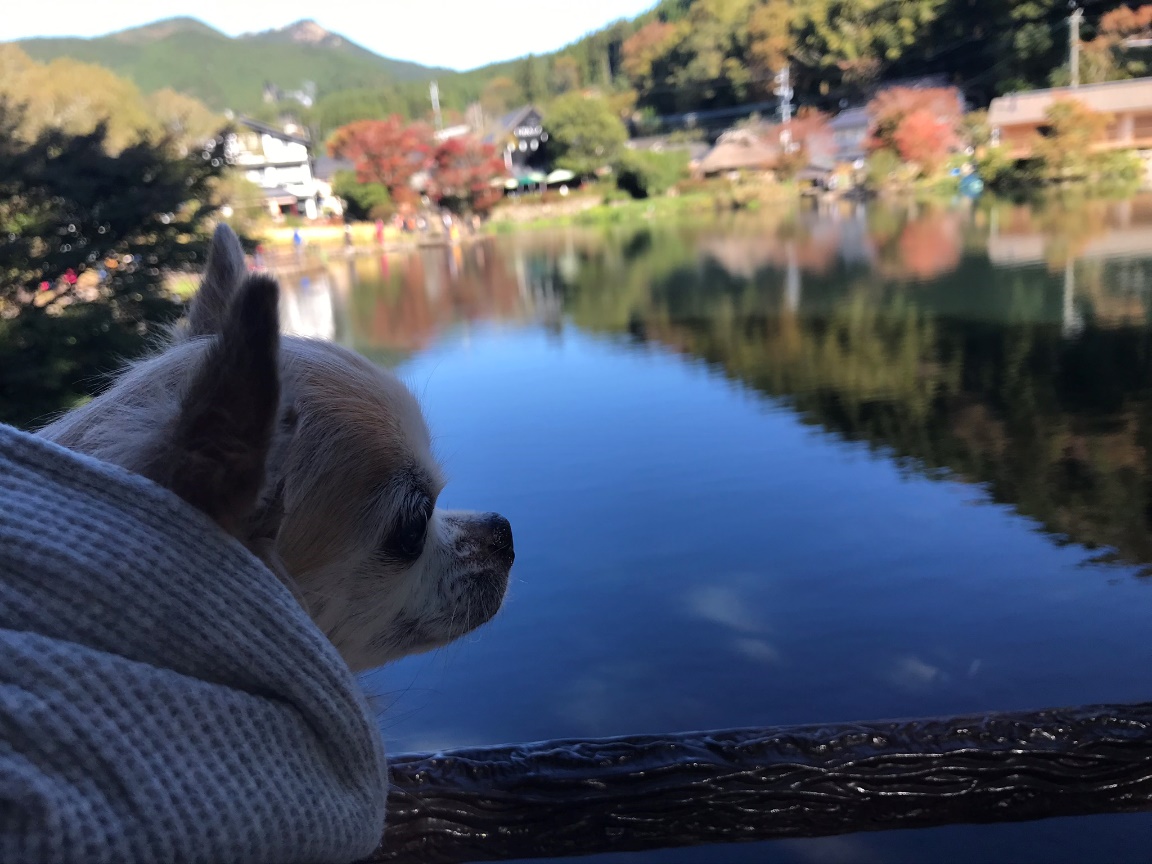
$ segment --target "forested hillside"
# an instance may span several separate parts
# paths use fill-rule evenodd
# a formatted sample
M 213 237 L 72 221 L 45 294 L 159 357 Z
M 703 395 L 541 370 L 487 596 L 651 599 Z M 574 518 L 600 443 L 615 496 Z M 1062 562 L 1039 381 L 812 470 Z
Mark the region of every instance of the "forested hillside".
M 92 39 L 25 39 L 18 44 L 33 58 L 44 61 L 65 57 L 106 67 L 131 80 L 146 93 L 168 87 L 185 93 L 219 110 L 254 111 L 261 105 L 265 81 L 289 91 L 313 83 L 318 93 L 330 93 L 357 87 L 383 87 L 409 80 L 425 81 L 442 71 L 415 64 L 383 58 L 341 36 L 327 32 L 311 22 L 300 22 L 285 28 L 231 38 L 192 18 L 177 18 Z
M 608 94 L 620 114 L 656 116 L 728 107 L 772 99 L 774 74 L 789 63 L 798 102 L 831 109 L 863 97 L 878 81 L 936 73 L 961 86 L 971 102 L 978 105 L 1007 90 L 1050 85 L 1066 76 L 1069 3 L 1065 0 L 663 0 L 637 19 L 615 22 L 554 53 L 524 57 L 466 72 L 438 70 L 382 58 L 312 22 L 232 39 L 192 19 L 176 19 L 92 40 L 30 40 L 20 44 L 37 60 L 65 56 L 114 68 L 146 92 L 169 88 L 192 95 L 215 108 L 270 114 L 289 108 L 323 134 L 352 120 L 398 113 L 411 119 L 429 112 L 428 83 L 437 79 L 443 107 L 451 115 L 478 100 L 490 117 L 528 101 L 543 103 L 573 89 L 595 87 Z M 316 104 L 306 109 L 297 102 L 268 106 L 262 98 L 265 81 L 287 91 L 313 84 Z M 1127 5 L 1113 0 L 1086 0 L 1082 38 L 1090 43 L 1104 14 Z M 1105 77 L 1139 73 L 1144 64 L 1126 62 L 1085 65 L 1085 75 Z M 527 44 L 519 33 L 514 46 Z

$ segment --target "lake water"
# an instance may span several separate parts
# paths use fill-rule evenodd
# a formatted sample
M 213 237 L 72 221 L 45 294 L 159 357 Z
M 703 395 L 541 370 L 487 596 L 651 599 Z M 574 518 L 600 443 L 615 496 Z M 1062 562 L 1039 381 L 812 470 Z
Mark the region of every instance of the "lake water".
M 493 623 L 451 647 L 365 675 L 364 685 L 380 699 L 382 728 L 393 752 L 558 738 L 921 716 L 1147 700 L 1152 664 L 1152 490 L 1152 200 L 1036 211 L 1004 205 L 833 209 L 692 224 L 520 234 L 467 247 L 333 263 L 327 273 L 289 282 L 284 314 L 290 329 L 343 342 L 397 369 L 421 397 L 450 480 L 441 505 L 502 511 L 515 527 L 517 558 L 507 604 Z M 1148 861 L 1152 816 L 1105 816 L 1000 826 L 948 828 L 602 857 L 603 861 L 911 862 Z

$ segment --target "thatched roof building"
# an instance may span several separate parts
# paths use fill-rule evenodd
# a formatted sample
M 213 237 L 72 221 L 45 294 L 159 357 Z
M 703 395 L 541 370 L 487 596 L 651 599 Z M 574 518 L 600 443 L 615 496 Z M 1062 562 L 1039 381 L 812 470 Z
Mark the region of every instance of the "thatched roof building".
M 712 148 L 700 162 L 699 170 L 704 176 L 708 176 L 736 171 L 769 171 L 777 167 L 781 153 L 780 144 L 764 137 L 760 131 L 751 129 L 733 129 L 722 134 Z

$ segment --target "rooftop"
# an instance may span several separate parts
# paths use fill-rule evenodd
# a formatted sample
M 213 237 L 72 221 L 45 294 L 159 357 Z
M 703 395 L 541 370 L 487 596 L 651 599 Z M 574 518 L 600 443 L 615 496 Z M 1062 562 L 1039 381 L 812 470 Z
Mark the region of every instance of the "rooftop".
M 1064 87 L 1014 93 L 992 99 L 989 109 L 989 123 L 993 126 L 1020 124 L 1043 124 L 1046 120 L 1046 112 L 1053 102 L 1062 99 L 1073 99 L 1096 111 L 1110 113 L 1137 110 L 1152 110 L 1152 78 L 1138 78 L 1129 80 L 1086 85 L 1074 88 Z
M 311 143 L 308 138 L 288 132 L 283 129 L 246 117 L 239 117 L 238 122 L 242 125 L 259 133 L 268 135 L 283 140 L 298 143 L 309 147 Z

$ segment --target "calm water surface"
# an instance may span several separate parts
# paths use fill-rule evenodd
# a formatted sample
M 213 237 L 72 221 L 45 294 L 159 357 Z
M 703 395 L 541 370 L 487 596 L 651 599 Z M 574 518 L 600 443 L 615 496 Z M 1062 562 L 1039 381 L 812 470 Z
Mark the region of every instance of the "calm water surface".
M 932 715 L 1146 700 L 1152 660 L 1152 450 L 1152 201 L 1037 212 L 1012 207 L 844 210 L 691 225 L 519 235 L 465 248 L 341 262 L 294 284 L 283 310 L 291 330 L 336 339 L 397 368 L 421 397 L 450 478 L 441 505 L 501 511 L 515 526 L 517 559 L 507 605 L 495 621 L 457 645 L 368 674 L 363 683 L 380 698 L 382 727 L 393 752 L 546 739 Z M 1152 816 L 1110 816 L 1005 826 L 952 828 L 604 857 L 595 860 L 830 862 L 1148 861 Z

